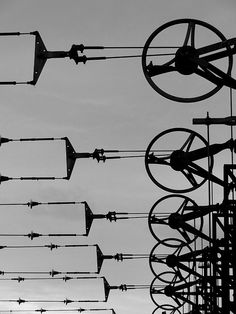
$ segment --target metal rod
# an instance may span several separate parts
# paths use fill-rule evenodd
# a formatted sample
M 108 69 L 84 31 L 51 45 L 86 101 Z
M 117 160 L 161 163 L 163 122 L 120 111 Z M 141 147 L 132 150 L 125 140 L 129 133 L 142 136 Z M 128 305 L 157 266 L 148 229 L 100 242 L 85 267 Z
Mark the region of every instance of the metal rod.
M 196 124 L 200 125 L 202 124 L 205 125 L 218 124 L 222 124 L 230 126 L 236 125 L 236 116 L 230 115 L 232 116 L 221 118 L 212 118 L 208 116 L 205 118 L 194 118 L 192 121 L 193 124 L 198 125 Z
M 27 84 L 31 84 L 27 81 L 18 82 L 16 81 L 0 81 L 0 85 L 18 85 Z
M 65 272 L 67 271 L 59 271 L 54 270 L 50 271 L 0 271 L 0 275 L 7 275 L 11 274 L 16 275 L 14 274 L 35 275 L 49 275 L 53 278 L 57 275 L 66 275 L 83 274 L 94 274 L 94 272 L 89 272 L 71 271 Z M 26 277 L 25 279 L 27 279 Z
M 36 233 L 32 231 L 31 233 L 25 234 L 0 234 L 0 237 L 27 237 L 31 239 L 32 241 L 34 238 L 43 237 L 54 237 L 52 236 L 59 237 L 63 237 L 80 236 L 85 236 L 85 234 L 66 233 L 62 233 L 48 234 L 42 234 Z
M 4 143 L 12 142 L 16 142 L 31 141 L 52 141 L 65 140 L 65 137 L 59 138 L 51 138 L 53 137 L 47 138 L 21 138 L 15 139 L 3 137 L 0 137 L 0 145 Z M 1 81 L 0 83 L 1 85 Z
M 11 139 L 11 141 L 18 141 L 22 142 L 23 141 L 52 141 L 62 140 L 66 139 L 64 137 L 58 138 L 50 137 L 48 138 L 23 138 L 15 139 Z
M 106 56 L 100 57 L 88 57 L 84 56 L 84 64 L 86 61 L 97 60 L 103 60 L 116 59 L 133 58 L 140 58 L 143 56 L 141 55 L 125 55 L 121 56 L 110 56 L 104 57 Z M 175 55 L 175 53 L 166 53 L 161 54 L 151 54 L 147 55 L 147 57 L 162 56 L 168 56 Z
M 0 281 L 16 281 L 20 282 L 27 281 L 47 280 L 62 280 L 66 282 L 69 280 L 83 280 L 100 279 L 104 279 L 101 277 L 80 277 L 82 276 L 76 277 L 67 276 L 61 277 L 22 277 L 18 276 L 20 277 L 4 278 L 0 278 Z
M 0 32 L 0 36 L 14 36 L 25 35 L 29 35 L 32 33 L 28 32 Z
M 106 153 L 130 153 L 135 152 L 133 153 L 138 152 L 144 152 L 145 154 L 146 150 L 137 150 L 139 149 L 135 150 L 136 149 L 132 150 L 108 150 L 104 149 L 103 152 Z M 173 150 L 169 150 L 165 149 L 162 150 L 160 149 L 156 150 L 151 150 L 151 152 L 173 152 Z
M 28 310 L 17 310 L 19 309 L 11 310 L 0 310 L 0 312 L 8 313 L 21 312 L 41 312 L 39 313 L 48 312 L 76 312 L 93 311 L 113 311 L 113 309 L 106 308 L 84 309 L 86 308 L 70 309 L 44 309 L 40 308 L 42 309 Z M 42 301 L 35 301 L 38 302 L 44 302 Z M 47 302 L 49 301 L 44 301 Z M 32 300 L 31 302 L 33 302 Z M 53 300 L 52 302 L 54 302 Z
M 40 180 L 59 180 L 66 179 L 66 177 L 52 177 L 54 176 L 48 177 L 38 177 L 34 176 L 36 177 L 12 177 L 8 179 L 11 180 L 37 180 L 35 181 Z
M 141 46 L 103 46 L 102 50 L 103 49 L 142 49 L 145 47 Z M 149 49 L 176 49 L 180 48 L 180 46 L 150 46 Z M 86 45 L 85 48 L 86 49 L 87 49 Z
M 92 247 L 96 245 L 78 245 L 74 244 L 64 245 L 59 245 L 51 243 L 52 244 L 46 245 L 31 245 L 33 246 L 25 245 L 17 245 L 19 246 L 6 245 L 0 246 L 0 249 L 23 249 L 41 248 L 49 248 L 51 250 L 59 248 L 67 248 L 84 247 Z
M 133 158 L 138 158 L 142 157 L 142 158 L 146 156 L 144 155 L 131 156 L 133 155 L 129 156 L 106 156 L 108 157 L 104 156 L 104 159 L 118 159 Z
M 39 202 L 31 200 L 29 202 L 25 203 L 0 203 L 0 206 L 27 206 L 31 208 L 38 205 L 71 205 L 84 204 L 84 201 L 79 201 L 57 202 Z
M 2 81 L 1 80 L 0 85 L 16 85 L 16 81 Z
M 66 305 L 72 303 L 78 303 L 82 302 L 79 300 L 75 300 L 67 299 L 67 298 L 64 300 L 27 300 L 20 298 L 16 299 L 2 300 L 0 300 L 0 302 L 14 302 L 19 304 L 19 305 L 23 303 L 64 303 Z

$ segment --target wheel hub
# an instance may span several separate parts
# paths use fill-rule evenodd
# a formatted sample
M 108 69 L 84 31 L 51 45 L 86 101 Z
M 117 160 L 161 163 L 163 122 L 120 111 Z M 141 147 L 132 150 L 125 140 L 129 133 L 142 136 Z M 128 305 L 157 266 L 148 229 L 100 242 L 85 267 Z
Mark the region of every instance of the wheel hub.
M 170 165 L 172 168 L 173 169 L 177 171 L 181 171 L 181 170 L 185 169 L 188 164 L 188 160 L 187 155 L 184 151 L 181 150 L 177 150 L 173 152 L 170 157 Z
M 172 213 L 169 217 L 168 222 L 169 226 L 173 229 L 179 229 L 177 228 L 181 227 L 182 219 L 181 215 L 178 213 Z
M 197 62 L 192 61 L 198 59 L 198 54 L 195 48 L 190 46 L 182 46 L 184 47 L 180 47 L 176 52 L 175 57 L 175 66 L 178 72 L 184 75 L 189 75 L 194 73 L 198 66 Z

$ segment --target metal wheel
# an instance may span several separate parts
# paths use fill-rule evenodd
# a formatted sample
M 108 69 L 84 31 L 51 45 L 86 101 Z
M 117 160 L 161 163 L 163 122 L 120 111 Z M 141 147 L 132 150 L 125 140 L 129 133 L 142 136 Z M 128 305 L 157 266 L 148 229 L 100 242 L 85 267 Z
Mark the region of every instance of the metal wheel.
M 164 24 L 154 31 L 145 43 L 142 55 L 142 66 L 145 77 L 153 89 L 161 95 L 168 99 L 179 102 L 194 102 L 201 101 L 212 96 L 221 89 L 224 84 L 222 80 L 217 78 L 217 72 L 224 75 L 230 75 L 233 63 L 232 53 L 230 56 L 230 48 L 227 44 L 224 48 L 225 59 L 221 55 L 219 60 L 214 60 L 214 65 L 209 54 L 205 56 L 202 48 L 217 43 L 222 42 L 226 40 L 225 36 L 217 29 L 208 23 L 194 19 L 178 19 Z M 157 50 L 154 49 L 158 47 L 158 53 L 154 54 Z
M 154 204 L 149 213 L 148 220 L 149 229 L 154 238 L 158 241 L 161 241 L 166 238 L 169 237 L 176 239 L 184 240 L 186 244 L 190 244 L 197 239 L 198 235 L 194 234 L 185 228 L 185 224 L 187 224 L 198 231 L 201 231 L 203 226 L 203 217 L 199 217 L 191 220 L 191 213 L 194 213 L 198 208 L 197 204 L 191 199 L 185 196 L 173 194 L 161 198 Z M 168 246 L 173 247 L 179 246 L 178 241 L 167 241 L 163 242 Z
M 170 284 L 173 282 L 178 283 L 182 281 L 186 281 L 189 277 L 190 273 L 185 270 L 180 269 L 175 265 L 173 265 L 173 259 L 177 258 L 182 255 L 188 253 L 192 252 L 191 248 L 182 241 L 180 240 L 176 241 L 180 245 L 172 248 L 167 244 L 174 239 L 167 239 L 162 241 L 161 241 L 155 245 L 151 251 L 149 258 L 149 265 L 152 272 L 157 279 L 161 282 L 166 284 Z M 188 267 L 192 269 L 194 267 L 194 263 L 188 261 Z
M 184 305 L 185 302 L 182 300 L 180 300 L 174 296 L 167 295 L 166 290 L 167 290 L 169 286 L 161 285 L 157 285 L 156 282 L 156 277 L 152 282 L 150 286 L 150 296 L 153 302 L 157 307 L 157 308 L 161 309 L 165 311 L 171 311 L 176 310 L 180 308 Z M 175 283 L 173 282 L 172 284 L 174 285 Z
M 201 135 L 194 131 L 184 128 L 173 128 L 162 132 L 151 141 L 147 148 L 145 156 L 145 164 L 146 170 L 150 178 L 157 186 L 166 191 L 173 193 L 183 193 L 193 191 L 202 185 L 208 178 L 208 173 L 211 173 L 213 166 L 213 156 L 208 157 L 207 142 Z

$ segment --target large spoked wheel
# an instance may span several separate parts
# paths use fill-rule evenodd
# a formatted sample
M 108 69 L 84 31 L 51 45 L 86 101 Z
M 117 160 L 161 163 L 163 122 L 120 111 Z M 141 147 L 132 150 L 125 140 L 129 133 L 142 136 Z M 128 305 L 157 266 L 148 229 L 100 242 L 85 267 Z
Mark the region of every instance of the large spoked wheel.
M 171 285 L 166 286 L 164 285 L 159 285 L 155 277 L 150 286 L 150 296 L 154 304 L 159 308 L 165 311 L 172 311 L 176 310 L 180 308 L 184 305 L 185 301 L 180 299 L 173 294 L 168 293 L 171 288 L 168 288 L 176 285 L 175 281 L 172 282 Z M 184 293 L 186 294 L 185 290 Z
M 213 64 L 207 55 L 198 55 L 202 53 L 201 47 L 225 41 L 225 36 L 217 29 L 208 23 L 194 19 L 179 19 L 167 23 L 161 26 L 153 32 L 146 42 L 142 54 L 142 66 L 145 77 L 153 89 L 161 95 L 168 99 L 179 102 L 194 102 L 201 101 L 210 97 L 219 91 L 225 83 L 217 79 L 215 73 L 210 72 Z M 221 57 L 219 60 L 214 60 L 214 66 L 225 74 L 230 75 L 232 70 L 233 60 L 232 55 L 228 55 L 224 58 Z M 201 56 L 203 62 L 207 61 L 210 66 L 203 68 L 198 61 Z M 230 47 L 226 46 L 223 51 L 230 52 Z
M 173 128 L 162 132 L 151 141 L 147 148 L 145 156 L 145 166 L 149 177 L 156 185 L 167 192 L 176 193 L 184 193 L 192 191 L 200 187 L 208 179 L 207 174 L 212 172 L 213 164 L 213 156 L 208 157 L 208 153 L 207 149 L 208 143 L 201 135 L 194 131 L 183 128 Z
M 149 213 L 148 220 L 149 229 L 154 238 L 158 241 L 161 241 L 170 236 L 177 240 L 184 240 L 188 244 L 194 242 L 198 236 L 190 232 L 185 227 L 185 223 L 189 224 L 192 227 L 198 231 L 202 231 L 203 223 L 203 217 L 198 217 L 194 219 L 188 219 L 190 215 L 197 211 L 198 207 L 196 203 L 191 199 L 185 196 L 172 194 L 164 197 L 160 199 L 154 204 Z M 168 241 L 163 243 L 172 247 L 180 246 L 177 241 Z
M 150 253 L 149 260 L 149 265 L 152 272 L 157 279 L 161 282 L 167 284 L 171 284 L 174 280 L 176 284 L 188 279 L 191 274 L 185 269 L 193 269 L 194 265 L 193 261 L 188 261 L 186 266 L 187 266 L 184 270 L 179 268 L 176 262 L 180 256 L 188 253 L 192 253 L 192 248 L 182 241 L 175 239 L 179 246 L 174 248 L 169 246 L 168 242 L 172 242 L 173 239 L 169 238 L 156 244 L 153 248 Z

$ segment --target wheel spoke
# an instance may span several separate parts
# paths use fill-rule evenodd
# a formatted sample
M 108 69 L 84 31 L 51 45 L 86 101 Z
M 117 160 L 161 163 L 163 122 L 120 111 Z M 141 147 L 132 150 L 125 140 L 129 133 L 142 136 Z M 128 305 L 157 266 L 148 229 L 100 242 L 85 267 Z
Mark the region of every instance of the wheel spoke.
M 180 206 L 179 207 L 177 211 L 175 212 L 178 213 L 181 211 L 182 213 L 189 200 L 188 199 L 184 199 L 184 200 Z
M 229 87 L 236 88 L 236 80 L 234 79 L 229 75 L 223 72 L 223 71 L 216 67 L 212 64 L 202 59 L 199 59 L 197 62 L 199 63 L 200 67 L 204 70 L 210 71 L 211 72 L 213 76 L 217 75 L 216 78 L 222 79 L 222 83 L 227 86 Z
M 188 243 L 192 242 L 191 241 L 190 237 L 189 236 L 185 230 L 183 229 L 178 229 L 178 230 L 183 237 L 186 241 Z
M 157 217 L 154 213 L 151 217 L 150 222 L 153 224 L 157 224 L 168 225 L 168 217 L 166 218 L 162 218 L 162 219 Z
M 147 72 L 149 76 L 149 77 L 153 77 L 158 75 L 167 73 L 175 71 L 175 68 L 173 66 L 159 65 L 153 65 L 151 62 L 147 67 Z
M 195 23 L 192 21 L 191 20 L 188 24 L 187 32 L 185 38 L 183 45 L 183 46 L 187 46 L 190 39 L 190 45 L 193 47 L 195 47 Z
M 179 307 L 182 305 L 179 300 L 176 296 L 172 296 L 172 299 L 176 302 Z
M 175 58 L 174 58 L 169 61 L 163 64 L 164 66 L 168 66 L 172 65 L 175 61 Z
M 201 177 L 208 179 L 210 174 L 209 171 L 206 170 L 200 166 L 192 162 L 191 162 L 189 166 L 191 167 L 191 171 L 197 175 Z
M 180 271 L 177 269 L 176 271 L 175 269 L 175 274 L 171 283 L 174 284 L 179 282 L 179 278 L 181 280 L 183 280 L 183 277 Z
M 217 77 L 208 70 L 206 69 L 204 69 L 204 71 L 198 68 L 195 71 L 196 74 L 204 78 L 217 86 L 223 86 L 223 82 L 222 79 L 221 79 Z
M 190 133 L 190 134 L 189 136 L 180 149 L 180 150 L 184 150 L 184 148 L 187 153 L 189 151 L 194 139 L 196 135 L 194 133 Z
M 181 171 L 182 173 L 190 183 L 193 187 L 197 188 L 198 186 L 198 184 L 192 173 L 192 169 L 190 169 L 189 167 Z
M 225 185 L 224 181 L 220 179 L 214 175 L 210 172 L 208 171 L 196 164 L 191 162 L 189 166 L 191 167 L 190 170 L 194 173 L 200 177 L 204 178 L 205 179 L 209 179 L 209 180 L 218 184 L 222 186 L 226 186 Z
M 171 66 L 175 61 L 175 58 L 173 58 L 173 59 L 169 61 L 162 65 L 153 65 L 152 60 L 146 68 L 148 75 L 151 77 L 162 74 L 175 71 L 176 70 L 175 67 Z
M 171 254 L 177 255 L 175 256 L 179 256 L 179 255 L 183 247 L 183 245 L 180 245 L 180 246 L 176 248 L 176 250 Z
M 148 156 L 148 164 L 157 164 L 166 165 L 170 166 L 170 163 L 167 161 L 165 160 L 170 157 L 164 158 L 157 157 L 152 153 L 151 152 Z

